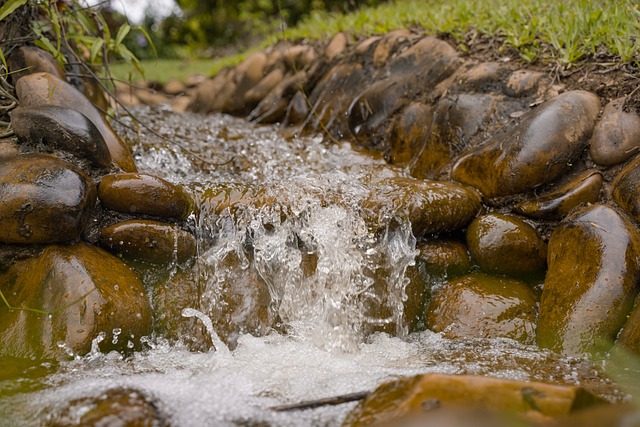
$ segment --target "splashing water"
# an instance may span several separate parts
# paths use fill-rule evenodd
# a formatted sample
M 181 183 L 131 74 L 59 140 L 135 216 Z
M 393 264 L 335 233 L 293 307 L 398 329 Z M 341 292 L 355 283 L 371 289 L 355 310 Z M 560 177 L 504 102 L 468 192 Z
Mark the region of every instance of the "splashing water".
M 132 387 L 150 397 L 171 425 L 249 425 L 316 426 L 338 425 L 355 403 L 291 413 L 275 413 L 268 408 L 278 405 L 369 390 L 394 377 L 431 372 L 480 374 L 522 380 L 539 380 L 563 383 L 590 382 L 613 400 L 620 396 L 588 363 L 577 359 L 560 359 L 553 354 L 505 340 L 448 340 L 428 331 L 409 335 L 403 321 L 407 268 L 414 263 L 416 241 L 406 221 L 372 231 L 364 221 L 361 206 L 375 180 L 404 173 L 353 149 L 347 144 L 326 145 L 318 138 L 283 139 L 272 127 L 251 128 L 243 121 L 223 116 L 177 115 L 162 108 L 137 110 L 139 117 L 176 144 L 143 134 L 133 149 L 140 170 L 186 186 L 196 201 L 198 213 L 191 218 L 198 243 L 198 258 L 192 269 L 170 276 L 168 285 L 191 287 L 196 298 L 179 312 L 186 322 L 195 316 L 210 336 L 216 351 L 197 353 L 158 337 L 144 339 L 149 348 L 126 359 L 117 353 L 103 354 L 98 351 L 99 336 L 89 355 L 62 363 L 57 370 L 36 381 L 42 390 L 16 394 L 0 399 L 0 425 L 43 425 L 75 400 L 118 387 Z M 239 203 L 222 203 L 219 194 L 238 196 Z M 0 390 L 7 387 L 0 376 Z

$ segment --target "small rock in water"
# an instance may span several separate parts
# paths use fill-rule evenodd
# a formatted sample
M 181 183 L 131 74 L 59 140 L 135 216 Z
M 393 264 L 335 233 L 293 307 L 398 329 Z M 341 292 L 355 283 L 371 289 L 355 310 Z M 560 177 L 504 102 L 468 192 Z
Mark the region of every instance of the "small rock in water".
M 136 173 L 121 173 L 119 174 L 111 174 L 103 176 L 98 187 L 98 196 L 104 207 L 124 213 L 145 214 L 165 218 L 174 218 L 180 220 L 186 219 L 192 211 L 192 200 L 183 189 L 161 178 L 149 175 Z
M 533 290 L 524 283 L 517 280 L 477 273 L 472 273 L 444 284 L 434 295 L 429 303 L 426 318 L 428 327 L 436 332 L 443 332 L 446 337 L 454 339 L 475 338 L 510 338 L 526 344 L 532 344 L 535 340 L 537 298 Z
M 467 245 L 474 259 L 484 272 L 524 278 L 542 273 L 546 265 L 546 258 L 547 252 L 545 244 L 532 226 L 515 216 L 494 213 L 478 217 L 468 226 L 466 233 Z

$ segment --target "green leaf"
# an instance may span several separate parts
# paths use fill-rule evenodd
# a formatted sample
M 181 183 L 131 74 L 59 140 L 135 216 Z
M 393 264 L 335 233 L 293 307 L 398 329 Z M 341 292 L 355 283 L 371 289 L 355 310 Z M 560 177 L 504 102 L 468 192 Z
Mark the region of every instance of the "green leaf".
M 128 33 L 130 32 L 131 28 L 127 23 L 123 23 L 118 30 L 116 37 L 115 42 L 116 45 L 120 45 Z
M 99 38 L 97 38 L 93 43 L 91 46 L 90 55 L 90 63 L 95 64 L 96 60 L 104 45 L 104 40 Z
M 4 67 L 5 73 L 5 75 L 8 75 L 8 69 L 9 69 L 7 65 L 6 59 L 3 52 L 1 48 L 0 49 L 0 60 L 1 60 Z
M 4 19 L 12 13 L 19 7 L 27 3 L 28 0 L 9 0 L 1 7 L 0 8 L 0 21 L 4 20 Z
M 134 29 L 138 31 L 143 34 L 143 35 L 149 44 L 149 45 L 152 49 L 155 57 L 157 60 L 158 56 L 157 51 L 154 43 L 147 31 L 141 26 L 135 26 Z

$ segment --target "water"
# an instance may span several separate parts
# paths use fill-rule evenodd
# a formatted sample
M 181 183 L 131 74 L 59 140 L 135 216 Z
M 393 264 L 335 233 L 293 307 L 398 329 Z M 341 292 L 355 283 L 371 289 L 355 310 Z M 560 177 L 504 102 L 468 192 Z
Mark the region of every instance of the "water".
M 141 171 L 163 177 L 188 188 L 199 207 L 189 221 L 198 239 L 198 260 L 184 271 L 173 265 L 168 272 L 146 272 L 146 282 L 162 281 L 193 293 L 188 306 L 178 308 L 173 322 L 197 322 L 214 346 L 207 352 L 190 352 L 186 345 L 171 343 L 161 337 L 148 337 L 146 350 L 125 358 L 118 353 L 103 354 L 96 350 L 101 337 L 97 337 L 92 353 L 58 364 L 33 365 L 23 379 L 1 377 L 0 425 L 44 425 L 64 412 L 78 417 L 89 408 L 79 400 L 120 386 L 139 390 L 155 402 L 160 412 L 175 426 L 213 425 L 337 426 L 356 402 L 287 413 L 271 411 L 274 406 L 376 389 L 380 383 L 401 376 L 431 372 L 481 374 L 504 378 L 584 385 L 615 401 L 625 397 L 596 368 L 581 359 L 562 359 L 550 353 L 507 340 L 448 340 L 428 331 L 409 335 L 402 319 L 406 268 L 412 266 L 416 243 L 409 224 L 401 221 L 380 230 L 369 230 L 362 217 L 361 204 L 374 180 L 405 173 L 345 143 L 324 144 L 319 137 L 285 139 L 274 127 L 252 127 L 244 121 L 223 116 L 178 115 L 162 108 L 137 110 L 139 117 L 166 139 L 158 138 L 142 128 L 138 135 L 127 133 L 135 141 L 134 152 Z M 226 199 L 219 194 L 234 195 Z

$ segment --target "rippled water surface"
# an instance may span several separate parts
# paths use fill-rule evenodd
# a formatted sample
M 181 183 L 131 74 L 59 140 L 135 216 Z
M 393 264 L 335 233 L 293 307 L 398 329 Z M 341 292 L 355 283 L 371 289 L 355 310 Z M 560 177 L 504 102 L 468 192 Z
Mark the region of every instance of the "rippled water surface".
M 217 350 L 198 354 L 151 336 L 147 349 L 130 357 L 96 352 L 58 365 L 36 365 L 20 380 L 0 374 L 0 415 L 0 425 L 43 425 L 60 413 L 70 401 L 122 386 L 136 388 L 151 398 L 173 425 L 228 425 L 337 426 L 355 403 L 284 413 L 271 410 L 274 406 L 374 389 L 379 383 L 400 376 L 431 372 L 483 374 L 506 378 L 586 385 L 615 400 L 623 396 L 593 367 L 581 360 L 563 358 L 507 340 L 448 340 L 428 331 L 409 335 L 401 322 L 406 270 L 415 255 L 415 241 L 408 224 L 401 223 L 374 235 L 365 225 L 360 206 L 374 180 L 389 176 L 402 176 L 403 171 L 392 169 L 382 160 L 357 151 L 345 142 L 324 143 L 320 137 L 285 138 L 274 127 L 259 127 L 225 116 L 180 115 L 162 108 L 137 110 L 140 119 L 164 138 L 141 128 L 137 133 L 127 130 L 140 170 L 186 186 L 198 204 L 198 211 L 190 220 L 199 242 L 199 258 L 183 275 L 199 285 L 199 302 L 183 314 L 198 316 L 211 331 Z M 262 311 L 277 327 L 257 327 L 245 318 L 238 327 L 227 330 L 215 314 L 224 312 L 226 285 L 254 272 L 268 287 L 268 301 Z M 208 194 L 221 185 L 254 190 L 255 200 L 236 212 L 216 213 Z M 370 314 L 371 306 L 382 307 L 383 316 Z M 230 351 L 216 336 L 230 337 Z M 303 268 L 309 258 L 316 268 L 310 273 Z M 394 335 L 370 331 L 383 328 Z M 78 416 L 86 409 L 74 408 Z

